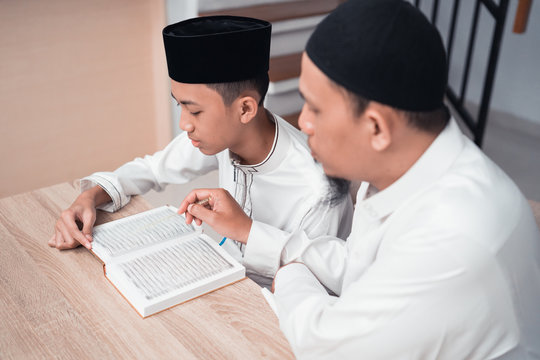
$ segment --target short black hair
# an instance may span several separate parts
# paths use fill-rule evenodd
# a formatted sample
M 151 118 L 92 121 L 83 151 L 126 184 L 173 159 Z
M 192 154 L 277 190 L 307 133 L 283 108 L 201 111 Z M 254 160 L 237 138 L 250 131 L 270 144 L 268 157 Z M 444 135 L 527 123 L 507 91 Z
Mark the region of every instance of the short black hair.
M 260 99 L 258 105 L 262 107 L 269 85 L 269 78 L 268 73 L 264 73 L 256 77 L 250 79 L 233 82 L 215 83 L 206 85 L 220 94 L 226 106 L 228 106 L 241 95 L 241 93 L 247 90 L 254 90 L 258 92 L 260 96 Z
M 440 108 L 430 111 L 409 111 L 391 107 L 395 111 L 403 115 L 409 124 L 410 125 L 420 130 L 435 134 L 439 133 L 447 124 L 450 118 L 450 113 L 446 105 L 443 104 Z M 367 108 L 371 100 L 352 92 L 340 85 L 329 79 L 331 83 L 341 91 L 348 99 L 353 107 L 354 114 L 358 116 L 362 115 Z

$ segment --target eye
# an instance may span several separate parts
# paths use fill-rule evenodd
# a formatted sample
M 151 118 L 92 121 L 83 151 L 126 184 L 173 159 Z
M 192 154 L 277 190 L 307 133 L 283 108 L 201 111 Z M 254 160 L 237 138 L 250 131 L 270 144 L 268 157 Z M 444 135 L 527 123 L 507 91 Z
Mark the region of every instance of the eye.
M 317 115 L 315 114 L 319 114 L 319 109 L 316 108 L 310 105 L 307 105 L 308 110 L 314 114 Z
M 200 114 L 201 112 L 202 111 L 198 111 L 196 112 L 189 112 L 194 116 L 196 116 Z

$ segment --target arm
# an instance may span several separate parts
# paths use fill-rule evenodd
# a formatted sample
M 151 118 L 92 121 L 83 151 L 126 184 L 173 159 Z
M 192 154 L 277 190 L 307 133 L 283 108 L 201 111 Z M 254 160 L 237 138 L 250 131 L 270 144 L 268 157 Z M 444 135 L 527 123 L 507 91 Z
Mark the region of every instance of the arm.
M 121 166 L 113 172 L 98 172 L 81 180 L 81 190 L 84 191 L 98 184 L 106 191 L 112 201 L 102 205 L 100 209 L 113 212 L 128 204 L 131 195 L 143 194 L 152 189 L 160 191 L 168 184 L 179 184 L 186 183 L 193 179 L 210 171 L 218 168 L 218 162 L 216 157 L 202 154 L 197 148 L 193 147 L 184 131 L 174 139 L 165 149 L 144 157 L 135 159 Z
M 48 245 L 62 250 L 76 247 L 81 244 L 90 250 L 91 247 L 92 235 L 92 229 L 96 219 L 96 207 L 111 201 L 109 196 L 100 186 L 94 186 L 80 194 L 68 209 L 64 210 L 61 214 L 55 225 L 55 232 L 49 241 Z M 77 222 L 82 223 L 82 229 L 79 229 Z
M 130 201 L 130 196 L 145 193 L 151 189 L 160 190 L 168 183 L 184 183 L 200 175 L 208 172 L 218 167 L 216 156 L 206 156 L 192 146 L 185 132 L 176 137 L 164 150 L 136 159 L 123 165 L 113 172 L 99 172 L 81 180 L 81 194 L 68 209 L 62 212 L 55 226 L 55 233 L 49 241 L 49 245 L 61 249 L 67 249 L 76 247 L 80 244 L 91 249 L 91 236 L 96 214 L 96 208 L 108 211 L 115 211 L 126 205 Z M 83 222 L 82 232 L 77 226 L 76 220 Z
M 315 274 L 319 281 L 334 292 L 339 294 L 341 290 L 341 280 L 346 264 L 346 243 L 342 239 L 349 235 L 351 225 L 352 205 L 348 199 L 332 208 L 324 203 L 320 203 L 313 207 L 304 216 L 297 229 L 291 233 L 261 222 L 253 221 L 245 252 L 244 263 L 272 279 L 281 265 L 293 262 L 301 262 L 307 264 L 311 271 Z
M 293 234 L 262 222 L 252 221 L 244 212 L 228 192 L 222 189 L 198 189 L 191 192 L 184 200 L 178 209 L 180 213 L 186 212 L 186 218 L 188 222 L 195 220 L 199 225 L 203 221 L 210 225 L 214 230 L 227 237 L 246 244 L 246 248 L 243 260 L 245 266 L 266 277 L 274 277 L 281 263 L 288 263 L 294 261 L 300 261 L 308 263 L 324 284 L 338 294 L 341 289 L 341 278 L 345 267 L 344 246 L 344 241 L 337 237 L 333 236 L 341 230 L 348 233 L 350 228 L 350 215 L 352 204 L 348 200 L 332 208 L 322 203 L 312 208 L 303 218 L 299 229 Z M 196 201 L 211 197 L 209 208 L 196 204 Z
M 493 280 L 497 265 L 480 249 L 470 247 L 474 240 L 448 234 L 418 233 L 405 234 L 391 244 L 383 242 L 374 262 L 363 271 L 355 271 L 353 266 L 346 271 L 347 282 L 339 298 L 328 295 L 308 268 L 302 264 L 292 264 L 282 268 L 276 275 L 274 297 L 281 328 L 298 358 L 343 358 L 360 356 L 367 359 L 409 359 L 432 358 L 449 359 L 468 358 L 483 359 L 492 357 L 498 347 L 511 347 L 517 338 L 513 328 L 503 323 L 509 319 L 508 311 L 512 308 L 511 299 L 504 295 L 505 285 Z M 349 262 L 356 264 L 362 259 L 350 258 Z

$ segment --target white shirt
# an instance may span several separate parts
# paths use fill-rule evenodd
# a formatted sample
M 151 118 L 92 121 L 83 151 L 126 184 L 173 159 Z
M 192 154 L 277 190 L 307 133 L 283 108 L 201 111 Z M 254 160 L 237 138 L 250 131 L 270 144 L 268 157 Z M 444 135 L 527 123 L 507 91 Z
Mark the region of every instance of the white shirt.
M 270 283 L 280 265 L 280 255 L 289 233 L 302 228 L 311 236 L 316 237 L 327 234 L 345 239 L 349 232 L 352 215 L 352 202 L 349 195 L 336 206 L 331 206 L 325 201 L 329 193 L 328 183 L 321 166 L 313 161 L 304 135 L 280 117 L 274 115 L 276 126 L 273 146 L 265 160 L 256 165 L 240 165 L 228 150 L 209 156 L 203 154 L 192 145 L 185 132 L 180 134 L 162 151 L 128 162 L 113 172 L 98 172 L 81 180 L 81 191 L 98 184 L 110 195 L 112 202 L 101 207 L 105 211 L 116 211 L 128 203 L 131 195 L 143 194 L 152 189 L 160 191 L 168 184 L 179 184 L 186 183 L 215 169 L 219 169 L 219 185 L 231 193 L 253 221 L 247 244 L 241 247 L 242 252 L 227 239 L 226 249 L 242 260 L 248 272 L 256 274 L 268 279 L 256 279 L 265 286 Z M 179 203 L 182 199 L 173 199 Z
M 321 359 L 495 359 L 540 359 L 540 235 L 529 205 L 515 184 L 490 160 L 460 132 L 453 119 L 416 163 L 400 179 L 384 190 L 367 197 L 368 184 L 362 184 L 358 193 L 351 234 L 346 242 L 326 240 L 320 243 L 308 241 L 309 236 L 299 231 L 291 236 L 284 252 L 287 261 L 294 259 L 305 262 L 288 265 L 276 274 L 274 299 L 281 328 L 298 358 Z M 328 295 L 320 282 L 332 289 L 339 297 Z

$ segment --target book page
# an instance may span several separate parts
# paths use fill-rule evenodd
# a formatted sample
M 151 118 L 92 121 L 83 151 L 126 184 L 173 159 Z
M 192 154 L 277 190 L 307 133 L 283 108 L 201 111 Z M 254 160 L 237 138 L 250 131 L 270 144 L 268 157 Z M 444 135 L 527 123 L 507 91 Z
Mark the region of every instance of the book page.
M 123 274 L 148 301 L 160 296 L 189 286 L 212 277 L 233 268 L 232 264 L 220 254 L 200 236 L 195 236 L 143 256 L 118 262 L 114 267 L 123 272 Z
M 95 227 L 93 233 L 93 241 L 92 243 L 93 251 L 105 261 L 110 257 L 122 255 L 133 250 L 140 249 L 158 243 L 177 238 L 195 231 L 194 227 L 185 223 L 185 217 L 177 213 L 175 208 L 167 206 L 163 206 L 158 208 Z

